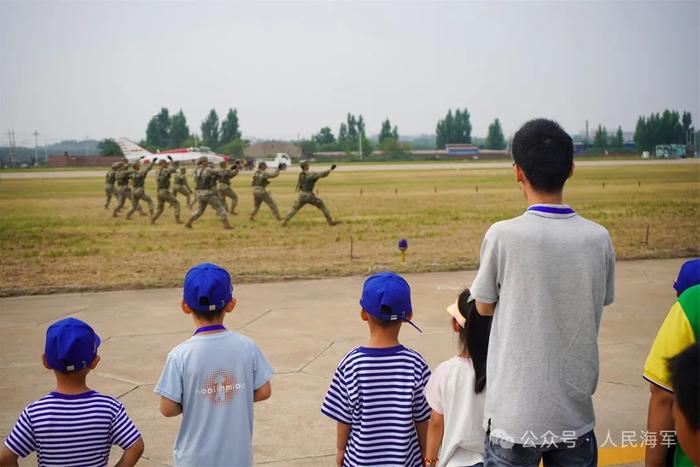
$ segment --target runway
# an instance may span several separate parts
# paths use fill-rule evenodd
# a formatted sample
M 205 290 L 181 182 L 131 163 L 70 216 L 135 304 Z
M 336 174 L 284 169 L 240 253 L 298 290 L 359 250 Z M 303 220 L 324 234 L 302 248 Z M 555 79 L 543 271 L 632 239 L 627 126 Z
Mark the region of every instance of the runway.
M 391 163 L 368 164 L 354 163 L 344 165 L 340 162 L 336 170 L 344 172 L 390 171 L 420 171 L 501 169 L 512 167 L 512 161 L 495 161 L 491 162 L 479 161 L 461 161 L 459 162 Z M 0 180 L 47 179 L 58 178 L 62 179 L 75 178 L 102 178 L 107 168 L 103 170 L 39 171 L 29 169 L 24 172 L 0 172 Z M 700 159 L 665 159 L 635 160 L 599 160 L 594 161 L 588 160 L 575 162 L 577 167 L 611 167 L 700 164 Z M 320 163 L 312 165 L 312 170 L 325 170 L 331 167 L 329 163 Z M 299 168 L 295 166 L 287 169 L 287 173 L 299 173 Z

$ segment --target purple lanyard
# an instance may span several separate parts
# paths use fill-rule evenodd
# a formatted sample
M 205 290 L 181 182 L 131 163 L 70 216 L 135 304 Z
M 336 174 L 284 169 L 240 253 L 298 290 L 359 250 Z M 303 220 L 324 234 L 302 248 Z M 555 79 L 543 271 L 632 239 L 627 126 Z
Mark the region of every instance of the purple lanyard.
M 563 208 L 553 207 L 549 206 L 533 205 L 528 208 L 527 211 L 536 211 L 545 213 L 556 214 L 575 214 L 575 211 L 569 207 Z
M 220 324 L 214 324 L 216 325 L 211 325 L 198 328 L 194 333 L 193 336 L 198 334 L 204 332 L 219 330 L 224 330 L 226 329 L 224 325 Z

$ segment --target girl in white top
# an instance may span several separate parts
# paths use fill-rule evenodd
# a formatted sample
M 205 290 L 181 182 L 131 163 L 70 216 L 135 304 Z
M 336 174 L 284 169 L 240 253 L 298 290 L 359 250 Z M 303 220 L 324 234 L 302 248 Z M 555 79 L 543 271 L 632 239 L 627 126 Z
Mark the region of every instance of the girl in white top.
M 486 362 L 491 321 L 491 317 L 479 315 L 476 310 L 475 303 L 467 288 L 459 296 L 458 300 L 446 309 L 452 317 L 451 323 L 453 331 L 459 334 L 460 354 L 438 365 L 427 384 L 424 391 L 427 400 L 432 409 L 428 430 L 425 463 L 425 467 L 482 466 L 485 434 L 483 427 L 483 415 L 486 380 Z

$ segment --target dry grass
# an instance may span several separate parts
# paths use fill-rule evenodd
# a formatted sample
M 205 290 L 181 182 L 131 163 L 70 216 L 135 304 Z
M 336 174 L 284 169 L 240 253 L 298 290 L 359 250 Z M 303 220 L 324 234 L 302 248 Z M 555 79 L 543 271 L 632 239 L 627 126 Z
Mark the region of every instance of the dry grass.
M 177 286 L 188 266 L 203 261 L 213 261 L 232 269 L 236 281 L 256 281 L 323 277 L 363 273 L 387 267 L 400 272 L 445 270 L 476 267 L 482 235 L 492 222 L 519 214 L 526 206 L 508 169 L 335 173 L 316 185 L 333 214 L 344 222 L 335 228 L 328 227 L 319 211 L 307 205 L 285 229 L 279 227 L 264 204 L 253 225 L 246 220 L 252 206 L 249 173 L 234 179 L 234 187 L 241 199 L 240 216 L 231 218 L 235 230 L 223 231 L 213 212 L 206 212 L 191 232 L 174 223 L 168 207 L 156 227 L 149 226 L 147 218 L 113 219 L 104 209 L 101 179 L 9 180 L 0 181 L 0 244 L 3 253 L 0 268 L 0 295 L 58 291 Z M 567 186 L 566 199 L 581 214 L 606 226 L 612 235 L 619 259 L 699 255 L 700 165 L 693 165 L 606 168 L 596 167 L 580 168 Z M 271 184 L 273 195 L 283 214 L 294 200 L 295 175 L 286 173 Z M 401 263 L 395 242 L 404 236 L 410 242 L 406 263 Z M 149 193 L 154 194 L 154 177 L 149 177 Z M 647 224 L 650 232 L 648 245 L 644 243 Z M 350 238 L 354 245 L 354 256 L 350 261 Z

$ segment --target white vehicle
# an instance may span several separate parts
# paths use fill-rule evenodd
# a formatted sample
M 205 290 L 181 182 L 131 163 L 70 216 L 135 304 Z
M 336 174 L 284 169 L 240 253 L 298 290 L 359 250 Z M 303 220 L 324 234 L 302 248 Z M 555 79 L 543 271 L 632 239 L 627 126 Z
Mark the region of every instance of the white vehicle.
M 126 138 L 118 138 L 116 141 L 125 156 L 130 163 L 141 160 L 145 163 L 149 163 L 153 160 L 165 159 L 185 163 L 196 163 L 200 157 L 206 156 L 210 162 L 217 164 L 221 162 L 230 160 L 228 156 L 216 154 L 208 148 L 204 147 L 193 147 L 168 150 L 156 153 L 152 153 Z
M 284 170 L 292 165 L 292 161 L 289 155 L 285 153 L 277 153 L 274 158 L 266 158 L 256 159 L 256 166 L 261 162 L 265 162 L 268 168 L 275 169 Z

